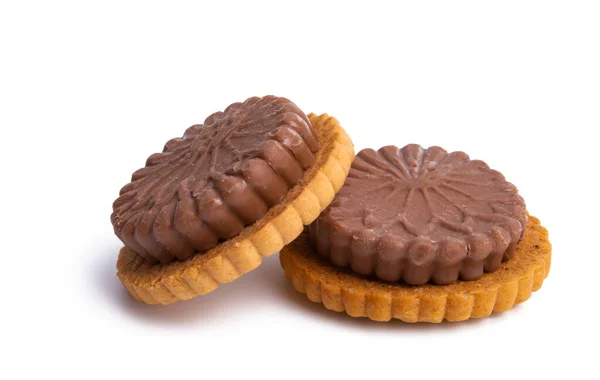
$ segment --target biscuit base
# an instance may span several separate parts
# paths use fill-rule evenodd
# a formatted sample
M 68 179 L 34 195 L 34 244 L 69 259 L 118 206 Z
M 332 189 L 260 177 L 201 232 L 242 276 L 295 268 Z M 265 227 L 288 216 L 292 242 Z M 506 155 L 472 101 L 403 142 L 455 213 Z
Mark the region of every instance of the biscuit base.
M 219 284 L 230 282 L 260 265 L 263 257 L 276 253 L 302 233 L 304 225 L 310 224 L 327 207 L 343 184 L 348 173 L 354 157 L 354 149 L 351 140 L 336 119 L 325 114 L 319 116 L 311 114 L 308 116 L 315 131 L 321 147 L 316 156 L 315 164 L 305 174 L 301 182 L 291 189 L 281 203 L 271 208 L 263 218 L 252 225 L 247 227 L 237 236 L 222 243 L 205 253 L 195 255 L 184 261 L 177 261 L 166 264 L 152 265 L 126 247 L 121 248 L 117 262 L 117 276 L 129 292 L 136 300 L 150 304 L 168 304 L 181 300 L 186 300 L 215 290 Z
M 353 317 L 366 317 L 375 321 L 388 321 L 398 319 L 407 322 L 422 322 L 439 323 L 445 320 L 458 321 L 489 316 L 494 312 L 509 310 L 515 305 L 526 301 L 533 291 L 538 291 L 549 272 L 551 261 L 551 245 L 548 239 L 548 233 L 537 218 L 530 216 L 522 239 L 518 244 L 514 257 L 503 264 L 499 270 L 489 273 L 474 281 L 460 281 L 447 285 L 437 285 L 431 284 L 414 286 L 368 279 L 340 269 L 316 257 L 305 233 L 281 251 L 280 260 L 286 276 L 290 280 L 297 291 L 305 294 L 311 301 L 321 303 L 328 309 L 339 312 L 344 312 Z

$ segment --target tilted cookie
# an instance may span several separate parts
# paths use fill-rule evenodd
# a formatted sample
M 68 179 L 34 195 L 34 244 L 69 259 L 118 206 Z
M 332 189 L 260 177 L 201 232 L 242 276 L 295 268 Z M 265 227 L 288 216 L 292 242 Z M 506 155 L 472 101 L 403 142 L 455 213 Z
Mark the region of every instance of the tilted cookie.
M 335 119 L 325 115 L 306 115 L 292 102 L 284 98 L 267 96 L 262 98 L 255 97 L 229 107 L 208 117 L 203 124 L 190 127 L 182 137 L 170 140 L 162 152 L 149 156 L 145 167 L 135 172 L 130 183 L 124 186 L 114 204 L 111 219 L 116 235 L 125 243 L 117 262 L 118 277 L 134 298 L 144 302 L 166 304 L 212 291 L 221 283 L 229 282 L 260 265 L 263 256 L 274 254 L 300 234 L 304 225 L 311 223 L 331 201 L 344 182 L 354 155 L 352 142 Z
M 546 232 L 536 219 L 529 221 L 525 205 L 515 186 L 505 180 L 504 176 L 478 160 L 472 160 L 463 152 L 449 153 L 437 146 L 428 149 L 412 144 L 400 149 L 390 145 L 379 150 L 365 149 L 357 155 L 344 186 L 329 207 L 308 228 L 307 234 L 281 252 L 281 263 L 296 289 L 307 294 L 311 300 L 324 303 L 330 309 L 378 320 L 400 319 L 412 322 L 420 321 L 439 322 L 443 319 L 457 320 L 488 315 L 493 310 L 504 310 L 527 298 L 532 289 L 533 279 L 538 289 L 549 270 L 551 251 Z

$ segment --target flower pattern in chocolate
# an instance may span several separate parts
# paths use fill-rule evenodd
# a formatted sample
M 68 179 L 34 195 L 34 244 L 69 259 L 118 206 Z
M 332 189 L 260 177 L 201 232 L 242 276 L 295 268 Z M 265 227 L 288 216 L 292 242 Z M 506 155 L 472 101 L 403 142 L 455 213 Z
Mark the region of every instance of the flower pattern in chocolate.
M 528 219 L 525 205 L 515 186 L 505 180 L 504 176 L 479 160 L 470 160 L 468 155 L 462 152 L 449 153 L 439 147 L 425 148 L 412 144 L 400 149 L 394 146 L 388 146 L 376 151 L 367 148 L 357 155 L 345 184 L 329 207 L 309 228 L 311 239 L 319 255 L 340 267 L 349 267 L 361 275 L 374 275 L 386 281 L 402 281 L 416 285 L 431 282 L 444 285 L 460 279 L 473 280 L 482 276 L 484 271 L 490 272 L 498 269 L 502 261 L 511 258 Z

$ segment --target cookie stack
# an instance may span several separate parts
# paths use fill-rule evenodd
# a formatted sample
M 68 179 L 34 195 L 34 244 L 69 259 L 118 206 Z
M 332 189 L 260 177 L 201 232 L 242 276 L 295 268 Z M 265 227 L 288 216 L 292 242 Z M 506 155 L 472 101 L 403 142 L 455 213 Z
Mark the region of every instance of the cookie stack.
M 263 257 L 280 252 L 281 264 L 296 290 L 331 310 L 379 321 L 433 322 L 456 321 L 488 316 L 494 311 L 504 311 L 525 300 L 541 286 L 550 269 L 551 248 L 546 231 L 527 211 L 524 200 L 502 174 L 461 152 L 449 153 L 439 147 L 424 148 L 413 144 L 400 149 L 394 146 L 363 150 L 355 156 L 351 140 L 336 120 L 328 115 L 306 115 L 292 102 L 278 96 L 253 97 L 209 116 L 204 123 L 188 128 L 182 137 L 169 140 L 161 153 L 150 155 L 144 168 L 137 170 L 114 203 L 111 219 L 116 234 L 124 244 L 117 261 L 118 277 L 134 299 L 151 304 L 167 304 L 205 294 L 259 266 Z

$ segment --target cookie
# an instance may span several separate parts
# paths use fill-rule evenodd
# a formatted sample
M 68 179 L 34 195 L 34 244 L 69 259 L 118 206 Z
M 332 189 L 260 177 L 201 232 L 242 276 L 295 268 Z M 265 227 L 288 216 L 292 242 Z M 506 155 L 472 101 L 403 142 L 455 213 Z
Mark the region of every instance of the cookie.
M 377 277 L 386 281 L 401 281 L 413 285 L 421 285 L 430 282 L 442 285 L 458 280 L 476 280 L 486 272 L 494 272 L 505 261 L 512 257 L 527 221 L 526 206 L 515 186 L 505 180 L 503 175 L 479 160 L 472 160 L 463 152 L 447 152 L 438 146 L 426 149 L 412 143 L 400 149 L 394 146 L 387 146 L 378 150 L 365 149 L 358 153 L 345 184 L 332 203 L 309 228 L 309 236 L 317 254 L 340 268 L 349 267 L 358 274 Z
M 304 233 L 292 243 L 283 248 L 280 255 L 280 260 L 286 276 L 291 282 L 296 290 L 305 294 L 311 301 L 321 303 L 329 310 L 344 312 L 353 317 L 366 317 L 375 321 L 386 321 L 397 319 L 406 322 L 422 322 L 439 323 L 443 321 L 458 321 L 489 316 L 494 312 L 506 311 L 528 299 L 533 291 L 538 291 L 549 272 L 551 261 L 551 245 L 548 239 L 548 233 L 537 218 L 530 216 L 521 241 L 517 244 L 513 257 L 502 264 L 498 270 L 485 274 L 476 281 L 458 281 L 448 285 L 429 284 L 416 286 L 402 283 L 393 283 L 362 276 L 337 267 L 328 262 L 318 258 L 309 241 L 308 233 Z
M 117 262 L 118 278 L 137 300 L 153 304 L 167 304 L 212 291 L 221 283 L 229 282 L 260 265 L 262 258 L 276 252 L 299 235 L 304 225 L 311 223 L 331 201 L 344 182 L 354 155 L 352 143 L 337 121 L 327 115 L 305 115 L 292 101 L 272 96 L 251 98 L 242 103 L 234 103 L 222 112 L 218 112 L 208 117 L 204 124 L 190 127 L 182 137 L 169 141 L 162 152 L 149 157 L 145 167 L 135 172 L 130 183 L 124 186 L 114 204 L 111 218 L 116 234 L 124 243 Z
M 390 145 L 379 150 L 366 149 L 359 152 L 352 165 L 345 184 L 329 207 L 309 226 L 305 234 L 281 253 L 281 263 L 296 289 L 307 294 L 311 300 L 324 303 L 330 309 L 383 321 L 396 318 L 410 322 L 439 322 L 445 319 L 453 321 L 489 315 L 494 310 L 505 310 L 526 299 L 532 290 L 538 289 L 549 268 L 551 251 L 546 232 L 535 217 L 530 219 L 524 201 L 513 184 L 507 182 L 503 175 L 479 160 L 472 160 L 463 152 L 448 152 L 439 147 L 423 148 L 413 143 L 401 149 Z

